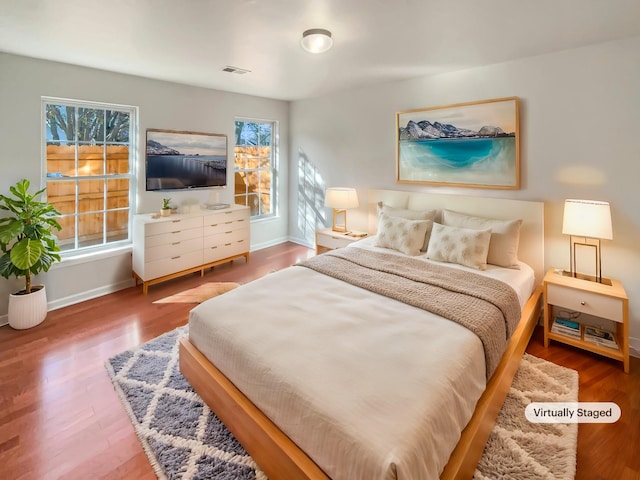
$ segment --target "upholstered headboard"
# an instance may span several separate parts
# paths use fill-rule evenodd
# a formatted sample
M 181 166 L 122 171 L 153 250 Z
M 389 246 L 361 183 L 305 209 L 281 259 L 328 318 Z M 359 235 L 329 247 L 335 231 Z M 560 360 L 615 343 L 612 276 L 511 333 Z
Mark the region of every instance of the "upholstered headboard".
M 368 190 L 367 195 L 366 214 L 367 226 L 362 228 L 373 234 L 377 228 L 377 203 L 381 201 L 394 207 L 416 210 L 447 209 L 470 215 L 507 220 L 514 219 L 522 219 L 518 257 L 522 261 L 528 264 L 534 269 L 537 283 L 541 283 L 544 275 L 544 202 L 539 202 L 460 195 L 429 193 L 423 193 L 387 190 Z M 360 218 L 358 224 L 362 225 L 364 219 Z M 360 215 L 364 214 L 361 208 Z

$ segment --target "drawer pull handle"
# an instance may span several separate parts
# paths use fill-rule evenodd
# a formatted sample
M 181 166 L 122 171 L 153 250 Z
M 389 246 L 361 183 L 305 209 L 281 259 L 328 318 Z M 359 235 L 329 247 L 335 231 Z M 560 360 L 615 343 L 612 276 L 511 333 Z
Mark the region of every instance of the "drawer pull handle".
M 231 243 L 226 243 L 225 246 L 229 246 L 233 244 Z
M 217 249 L 219 247 L 217 246 L 213 246 L 209 248 L 213 249 Z
M 239 219 L 236 221 L 240 222 L 244 222 L 246 220 L 244 219 Z
M 209 226 L 214 227 L 218 226 L 218 224 L 212 224 Z
M 178 245 L 182 242 L 173 242 L 172 245 Z
M 181 222 L 181 220 L 172 220 L 173 223 L 177 223 Z
M 237 243 L 241 243 L 245 241 L 242 239 L 237 241 L 239 242 Z
M 175 234 L 181 233 L 181 231 L 173 231 L 170 233 Z
M 580 303 L 583 307 L 586 303 L 584 300 L 580 302 Z
M 181 256 L 177 256 L 170 258 L 173 260 L 181 258 L 179 257 Z
M 232 232 L 233 231 L 229 231 L 225 232 L 225 234 L 231 234 Z
M 225 224 L 230 224 L 234 223 L 231 221 L 227 221 L 229 222 L 225 222 Z

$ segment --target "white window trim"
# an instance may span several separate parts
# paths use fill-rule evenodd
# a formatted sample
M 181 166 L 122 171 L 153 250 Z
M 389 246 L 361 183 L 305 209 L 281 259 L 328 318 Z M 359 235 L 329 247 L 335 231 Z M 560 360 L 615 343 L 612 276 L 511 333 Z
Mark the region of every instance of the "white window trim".
M 249 117 L 235 117 L 234 124 L 238 121 L 252 123 L 269 123 L 273 125 L 273 130 L 271 134 L 273 154 L 271 171 L 272 175 L 272 190 L 271 194 L 272 198 L 272 213 L 254 216 L 250 216 L 250 222 L 264 222 L 273 219 L 279 219 L 279 199 L 280 195 L 279 186 L 279 172 L 280 154 L 279 121 L 271 119 L 264 119 Z M 235 149 L 236 145 L 234 136 L 234 142 L 233 146 L 234 150 L 233 170 L 235 178 Z M 233 194 L 235 196 L 235 190 Z
M 129 140 L 130 162 L 130 174 L 128 230 L 128 239 L 97 246 L 90 246 L 72 250 L 60 252 L 62 262 L 66 262 L 67 267 L 73 259 L 78 259 L 79 263 L 93 259 L 98 255 L 105 254 L 110 257 L 115 252 L 131 248 L 133 241 L 133 217 L 136 210 L 137 171 L 138 161 L 138 129 L 139 107 L 130 105 L 90 101 L 67 98 L 41 96 L 41 188 L 46 187 L 48 181 L 46 159 L 47 144 L 46 133 L 46 104 L 72 104 L 76 107 L 80 105 L 85 108 L 110 109 L 122 109 L 130 112 L 130 136 Z M 45 202 L 47 193 L 45 190 L 44 197 Z

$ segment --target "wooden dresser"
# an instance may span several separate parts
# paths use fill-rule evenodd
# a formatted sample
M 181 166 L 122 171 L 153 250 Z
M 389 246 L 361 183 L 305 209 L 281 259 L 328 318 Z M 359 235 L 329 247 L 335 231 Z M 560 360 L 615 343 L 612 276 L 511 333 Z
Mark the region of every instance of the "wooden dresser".
M 243 256 L 249 261 L 250 241 L 249 207 L 232 205 L 228 208 L 217 210 L 200 210 L 196 213 L 176 214 L 166 217 L 161 217 L 154 214 L 143 214 L 134 216 L 133 241 L 133 275 L 137 283 L 142 282 L 144 295 L 148 292 L 148 286 L 180 276 L 199 271 L 203 276 L 205 269 Z

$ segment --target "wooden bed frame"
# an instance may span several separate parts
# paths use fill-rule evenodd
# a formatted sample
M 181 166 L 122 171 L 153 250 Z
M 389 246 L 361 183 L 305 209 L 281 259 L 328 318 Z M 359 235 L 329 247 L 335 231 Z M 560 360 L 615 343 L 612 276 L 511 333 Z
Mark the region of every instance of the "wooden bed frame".
M 180 341 L 180 370 L 192 386 L 240 442 L 270 480 L 325 480 L 330 479 L 319 467 L 212 364 L 185 338 Z M 502 359 L 479 400 L 473 415 L 465 429 L 440 478 L 445 479 L 468 479 L 472 477 L 501 407 L 505 399 L 524 352 L 540 314 L 542 288 L 538 287 L 525 306 L 520 324 L 508 344 Z
M 185 338 L 180 341 L 180 370 L 197 392 L 236 437 L 258 465 L 271 480 L 328 480 L 328 476 L 291 440 L 195 347 Z M 542 287 L 538 286 L 523 308 L 521 321 L 511 338 L 500 362 L 478 402 L 472 418 L 462 432 L 461 437 L 441 475 L 441 479 L 468 479 L 472 476 L 509 389 L 541 312 Z M 542 205 L 535 202 L 538 206 L 531 219 L 542 224 Z M 375 193 L 369 196 L 369 207 L 380 196 Z M 501 204 L 515 201 L 493 199 Z M 536 258 L 534 263 L 543 264 L 542 258 Z M 538 238 L 542 242 L 542 229 Z M 537 281 L 539 268 L 535 268 Z M 458 211 L 466 211 L 458 207 Z

